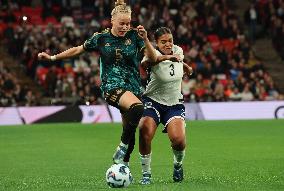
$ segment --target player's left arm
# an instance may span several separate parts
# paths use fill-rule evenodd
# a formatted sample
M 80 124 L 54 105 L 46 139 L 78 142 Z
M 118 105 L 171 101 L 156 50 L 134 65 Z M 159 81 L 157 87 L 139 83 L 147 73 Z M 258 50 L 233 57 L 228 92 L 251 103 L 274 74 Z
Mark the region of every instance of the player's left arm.
M 169 60 L 173 62 L 182 62 L 184 58 L 183 49 L 180 47 L 176 45 L 175 44 L 173 48 L 174 50 L 174 51 L 173 55 L 161 55 L 157 57 L 157 62 L 161 62 L 167 60 Z
M 142 67 L 146 69 L 146 68 L 154 66 L 166 60 L 169 60 L 173 62 L 182 62 L 181 58 L 180 56 L 175 54 L 176 55 L 159 55 L 156 57 L 156 61 L 155 62 L 151 62 L 146 53 L 145 54 L 143 61 L 142 59 L 141 65 Z M 147 52 L 147 50 L 144 51 Z
M 183 64 L 183 68 L 184 74 L 188 75 L 188 76 L 192 75 L 193 71 L 192 67 L 191 67 L 186 63 L 182 60 L 184 60 L 184 56 L 183 49 L 180 47 L 176 45 L 175 46 L 176 50 L 176 54 L 181 58 Z
M 191 67 L 187 64 L 183 62 L 183 68 L 184 74 L 186 74 L 190 76 L 191 74 L 192 76 L 193 71 L 192 67 Z
M 166 61 L 164 60 L 169 60 L 173 62 L 180 62 L 182 61 L 182 57 L 181 59 L 180 55 L 176 54 L 172 55 L 163 55 L 157 56 L 157 60 L 158 64 L 160 62 Z

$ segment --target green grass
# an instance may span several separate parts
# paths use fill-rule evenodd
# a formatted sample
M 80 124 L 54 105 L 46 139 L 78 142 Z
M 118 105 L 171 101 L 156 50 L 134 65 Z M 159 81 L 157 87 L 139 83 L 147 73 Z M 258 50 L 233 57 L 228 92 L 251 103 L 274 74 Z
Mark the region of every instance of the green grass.
M 132 156 L 131 170 L 136 182 L 124 190 L 156 190 L 160 191 L 209 190 L 215 191 L 220 190 L 228 191 L 235 190 L 253 190 L 260 191 L 269 190 L 273 191 L 284 190 L 284 120 L 259 120 L 257 121 L 195 121 L 187 123 L 187 144 L 186 157 L 184 162 L 185 174 L 185 180 L 181 183 L 173 183 L 171 178 L 172 174 L 173 160 L 168 137 L 161 133 L 162 127 L 158 130 L 153 143 L 153 154 L 152 162 L 153 184 L 145 187 L 138 184 L 141 174 L 137 144 Z M 69 190 L 114 190 L 107 187 L 105 181 L 105 172 L 111 164 L 112 155 L 119 141 L 121 129 L 120 124 L 99 124 L 93 125 L 71 124 L 46 124 L 42 125 L 12 126 L 0 127 L 0 190 Z

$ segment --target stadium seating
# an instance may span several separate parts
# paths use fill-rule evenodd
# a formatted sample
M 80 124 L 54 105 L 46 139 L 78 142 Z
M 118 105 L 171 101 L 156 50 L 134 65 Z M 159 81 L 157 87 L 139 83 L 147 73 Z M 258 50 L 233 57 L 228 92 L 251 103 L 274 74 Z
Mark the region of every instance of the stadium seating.
M 175 42 L 183 48 L 185 56 L 185 61 L 194 68 L 194 75 L 190 78 L 190 83 L 198 85 L 189 88 L 191 98 L 185 101 L 231 101 L 229 97 L 235 87 L 238 89 L 241 94 L 245 86 L 249 86 L 249 90 L 254 96 L 254 100 L 265 100 L 259 93 L 258 81 L 262 82 L 260 85 L 265 91 L 269 100 L 275 100 L 279 99 L 279 93 L 276 88 L 276 94 L 269 94 L 270 90 L 270 84 L 273 83 L 272 79 L 265 79 L 265 75 L 270 76 L 264 69 L 260 60 L 255 59 L 252 65 L 249 58 L 250 46 L 248 42 L 245 38 L 239 38 L 244 35 L 237 21 L 238 19 L 233 9 L 228 6 L 225 1 L 220 2 L 214 0 L 205 5 L 203 1 L 197 1 L 193 3 L 189 3 L 186 1 L 178 1 L 181 8 L 178 15 L 170 2 L 169 6 L 163 2 L 153 2 L 146 10 L 143 2 L 135 4 L 135 12 L 137 12 L 133 19 L 144 25 L 151 35 L 158 26 L 166 26 L 171 28 L 175 38 Z M 82 59 L 74 59 L 56 63 L 57 67 L 55 84 L 59 84 L 64 81 L 66 87 L 77 89 L 75 92 L 67 91 L 62 94 L 59 86 L 50 86 L 46 80 L 46 75 L 48 74 L 50 63 L 40 62 L 35 58 L 38 52 L 47 50 L 52 54 L 82 43 L 94 32 L 110 26 L 108 10 L 111 6 L 106 3 L 104 6 L 97 4 L 92 7 L 87 7 L 82 4 L 81 7 L 72 7 L 68 10 L 60 4 L 52 4 L 51 7 L 38 7 L 24 6 L 11 10 L 16 19 L 13 25 L 13 35 L 21 38 L 14 39 L 13 43 L 19 46 L 16 51 L 16 55 L 20 55 L 20 64 L 27 68 L 27 73 L 46 89 L 44 95 L 48 96 L 71 97 L 75 94 L 79 96 L 79 89 L 84 89 L 90 80 L 98 79 L 99 75 L 98 55 L 96 53 L 88 54 Z M 0 33 L 4 34 L 8 24 L 0 20 Z M 92 89 L 97 90 L 100 82 L 93 82 Z M 103 8 L 105 15 L 99 15 L 96 11 Z M 22 22 L 22 16 L 28 16 L 27 22 Z M 216 7 L 214 12 L 207 11 L 209 7 Z M 68 24 L 65 23 L 63 17 L 71 19 Z M 194 15 L 187 12 L 188 8 L 193 9 Z M 75 63 L 80 63 L 83 67 L 75 68 Z M 229 27 L 225 30 L 222 28 L 224 23 Z M 212 21 L 210 25 L 206 22 L 209 17 Z M 78 88 L 82 79 L 83 87 Z M 260 1 L 262 8 L 265 1 Z M 169 14 L 162 14 L 162 11 L 169 12 Z M 159 7 L 164 7 L 164 10 L 160 10 Z M 8 47 L 13 45 L 8 42 Z M 256 76 L 253 80 L 250 76 Z M 159 17 L 161 19 L 150 19 Z M 146 77 L 145 73 L 141 75 Z M 199 8 L 203 7 L 204 11 Z M 214 92 L 218 91 L 218 95 Z M 11 39 L 6 39 L 11 42 Z

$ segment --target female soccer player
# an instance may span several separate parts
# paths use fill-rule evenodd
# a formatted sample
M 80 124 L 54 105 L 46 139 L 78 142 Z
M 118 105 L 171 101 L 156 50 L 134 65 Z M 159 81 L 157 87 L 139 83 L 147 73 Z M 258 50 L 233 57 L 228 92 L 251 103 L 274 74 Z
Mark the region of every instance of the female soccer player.
M 142 67 L 150 69 L 150 80 L 142 97 L 145 108 L 144 112 L 139 124 L 140 133 L 139 148 L 142 166 L 142 171 L 143 175 L 141 180 L 141 184 L 151 184 L 151 170 L 150 166 L 151 160 L 151 142 L 158 126 L 161 122 L 165 128 L 163 132 L 167 132 L 170 140 L 174 156 L 174 164 L 173 179 L 175 182 L 179 182 L 183 180 L 183 172 L 182 163 L 185 153 L 186 140 L 185 135 L 185 124 L 184 120 L 185 114 L 185 109 L 182 101 L 183 97 L 181 93 L 181 83 L 184 72 L 190 75 L 193 69 L 181 61 L 184 59 L 183 50 L 178 46 L 173 44 L 173 37 L 170 29 L 161 26 L 154 34 L 157 46 L 157 61 L 152 63 L 146 55 L 142 61 Z
M 65 59 L 77 56 L 85 51 L 100 51 L 100 74 L 102 83 L 101 88 L 104 94 L 107 103 L 117 108 L 121 111 L 123 124 L 123 130 L 120 143 L 113 156 L 113 163 L 119 163 L 128 162 L 129 160 L 130 154 L 133 150 L 135 142 L 135 134 L 136 128 L 143 113 L 144 109 L 142 102 L 138 99 L 142 92 L 140 77 L 138 66 L 144 54 L 144 47 L 146 50 L 146 54 L 152 61 L 156 60 L 155 50 L 147 37 L 147 33 L 143 26 L 139 25 L 136 29 L 130 29 L 131 15 L 131 8 L 122 0 L 118 0 L 115 4 L 115 6 L 111 13 L 111 17 L 112 29 L 107 29 L 101 33 L 96 33 L 90 38 L 85 41 L 83 45 L 77 46 L 55 55 L 51 56 L 44 52 L 38 54 L 39 59 L 51 60 L 52 61 L 61 59 Z

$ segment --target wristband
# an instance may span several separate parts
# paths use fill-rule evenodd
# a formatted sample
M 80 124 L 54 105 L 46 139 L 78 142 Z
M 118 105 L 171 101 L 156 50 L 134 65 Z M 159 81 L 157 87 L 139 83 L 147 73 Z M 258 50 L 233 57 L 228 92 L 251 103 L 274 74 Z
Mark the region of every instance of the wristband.
M 56 60 L 56 56 L 54 55 L 50 57 L 51 61 L 55 61 Z

